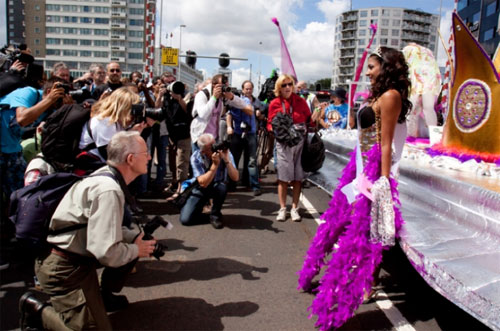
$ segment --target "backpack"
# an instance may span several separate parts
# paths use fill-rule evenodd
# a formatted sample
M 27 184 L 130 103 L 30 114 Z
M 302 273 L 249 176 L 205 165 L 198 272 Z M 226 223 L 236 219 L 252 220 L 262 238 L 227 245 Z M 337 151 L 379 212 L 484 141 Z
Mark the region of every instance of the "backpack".
M 47 117 L 46 122 L 42 130 L 42 137 L 41 150 L 46 161 L 52 165 L 57 171 L 64 172 L 70 172 L 74 167 L 76 156 L 80 153 L 79 144 L 84 124 L 90 120 L 90 109 L 84 107 L 78 104 L 71 104 L 69 105 L 64 105 Z M 84 149 L 89 150 L 96 147 L 92 144 Z
M 305 172 L 315 172 L 321 168 L 325 159 L 325 147 L 320 135 L 318 133 L 314 133 L 311 138 L 307 137 L 305 141 L 301 156 L 301 163 L 302 167 Z
M 77 182 L 85 178 L 71 173 L 54 173 L 40 178 L 35 182 L 27 186 L 13 192 L 10 197 L 9 215 L 9 219 L 14 223 L 16 231 L 16 238 L 28 244 L 34 248 L 44 248 L 47 244 L 46 239 L 49 234 L 55 235 L 76 230 L 87 226 L 87 224 L 76 224 L 54 231 L 49 231 L 49 226 L 52 216 L 60 202 L 69 189 Z M 90 176 L 106 176 L 115 178 L 111 173 L 100 173 Z

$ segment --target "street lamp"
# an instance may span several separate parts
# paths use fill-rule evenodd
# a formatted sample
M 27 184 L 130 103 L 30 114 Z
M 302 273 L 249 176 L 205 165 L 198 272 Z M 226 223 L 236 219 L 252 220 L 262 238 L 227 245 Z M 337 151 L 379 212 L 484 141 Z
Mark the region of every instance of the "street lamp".
M 179 68 L 178 73 L 178 81 L 181 81 L 181 63 L 180 59 L 182 43 L 182 28 L 184 28 L 187 26 L 183 24 L 180 25 L 179 43 L 179 49 L 178 64 Z

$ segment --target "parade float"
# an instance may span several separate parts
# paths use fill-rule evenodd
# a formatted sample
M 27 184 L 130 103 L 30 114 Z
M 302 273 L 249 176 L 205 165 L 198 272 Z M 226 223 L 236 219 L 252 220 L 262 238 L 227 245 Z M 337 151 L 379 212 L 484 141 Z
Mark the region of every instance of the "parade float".
M 400 166 L 399 189 L 403 216 L 405 223 L 400 245 L 414 267 L 430 286 L 445 297 L 492 329 L 500 329 L 500 105 L 500 77 L 493 63 L 498 59 L 491 60 L 455 12 L 452 17 L 455 46 L 453 79 L 450 86 L 450 97 L 442 136 L 434 145 L 423 139 L 412 139 L 406 145 Z M 308 179 L 330 194 L 334 191 L 341 171 L 348 162 L 356 141 L 356 130 L 325 130 L 322 137 L 325 144 L 327 156 L 322 168 Z

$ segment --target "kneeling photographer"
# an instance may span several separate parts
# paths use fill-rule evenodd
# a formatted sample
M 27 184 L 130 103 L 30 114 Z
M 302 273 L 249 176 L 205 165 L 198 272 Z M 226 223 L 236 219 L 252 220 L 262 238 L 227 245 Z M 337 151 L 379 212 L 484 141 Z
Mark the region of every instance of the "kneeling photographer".
M 209 218 L 212 225 L 215 229 L 219 229 L 223 227 L 221 209 L 226 197 L 227 190 L 225 182 L 228 176 L 232 181 L 237 181 L 239 177 L 238 171 L 235 166 L 233 157 L 229 150 L 229 144 L 226 142 L 216 144 L 212 134 L 206 133 L 199 136 L 197 142 L 199 149 L 194 152 L 191 157 L 191 165 L 193 169 L 193 178 L 190 180 L 193 186 L 185 203 L 180 212 L 180 222 L 184 225 L 191 225 L 200 220 L 203 208 L 210 198 L 214 200 Z
M 144 226 L 144 233 L 137 227 L 124 227 L 125 203 L 130 194 L 126 186 L 138 176 L 147 172 L 147 164 L 151 157 L 147 150 L 146 144 L 137 131 L 120 132 L 113 136 L 107 145 L 108 164 L 82 180 L 75 183 L 64 196 L 52 216 L 49 227 L 52 232 L 46 239 L 52 248 L 38 257 L 35 264 L 35 271 L 43 291 L 50 296 L 50 305 L 41 302 L 29 291 L 21 297 L 19 305 L 21 312 L 21 329 L 78 330 L 93 328 L 104 330 L 112 329 L 107 313 L 125 308 L 128 303 L 126 297 L 113 294 L 121 291 L 127 276 L 137 262 L 138 258 L 154 256 L 158 258 L 163 254 L 161 246 L 151 237 L 151 233 L 160 225 L 165 226 L 165 221 L 156 219 Z M 100 283 L 95 269 L 104 266 Z

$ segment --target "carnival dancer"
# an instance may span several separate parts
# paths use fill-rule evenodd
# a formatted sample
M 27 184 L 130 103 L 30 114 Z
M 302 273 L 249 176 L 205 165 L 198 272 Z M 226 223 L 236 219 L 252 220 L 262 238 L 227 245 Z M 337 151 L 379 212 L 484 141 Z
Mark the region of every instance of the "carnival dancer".
M 312 313 L 318 315 L 317 326 L 324 330 L 340 327 L 370 294 L 375 274 L 382 259 L 382 251 L 394 245 L 395 241 L 399 234 L 403 221 L 400 213 L 396 178 L 398 165 L 406 136 L 405 117 L 411 106 L 408 96 L 411 83 L 408 78 L 408 67 L 402 53 L 392 48 L 380 47 L 369 56 L 366 74 L 372 84 L 367 106 L 358 112 L 358 142 L 350 161 L 344 169 L 328 209 L 321 217 L 325 222 L 320 225 L 305 258 L 303 267 L 299 274 L 299 289 L 311 290 L 311 281 L 319 273 L 321 268 L 328 263 L 328 267 L 317 289 L 311 308 Z M 329 263 L 324 261 L 332 253 Z

